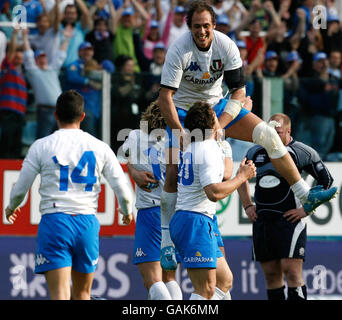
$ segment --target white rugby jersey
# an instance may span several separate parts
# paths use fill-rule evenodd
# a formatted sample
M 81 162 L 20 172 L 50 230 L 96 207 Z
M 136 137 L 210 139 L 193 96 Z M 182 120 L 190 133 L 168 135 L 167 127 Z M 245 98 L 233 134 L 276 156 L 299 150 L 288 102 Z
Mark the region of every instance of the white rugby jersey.
M 208 139 L 203 141 L 191 143 L 183 154 L 181 162 L 179 166 L 178 175 L 178 184 L 176 210 L 182 210 L 198 212 L 206 215 L 212 218 L 216 212 L 216 203 L 209 200 L 204 190 L 205 186 L 215 183 L 221 183 L 224 175 L 224 155 L 218 142 L 213 139 Z
M 60 212 L 71 214 L 96 214 L 99 194 L 101 190 L 101 174 L 105 177 L 117 196 L 121 208 L 126 214 L 132 212 L 132 194 L 128 185 L 128 181 L 114 153 L 108 145 L 80 129 L 60 129 L 52 134 L 36 141 L 32 144 L 24 161 L 22 169 L 18 180 L 11 191 L 9 208 L 13 210 L 19 205 L 28 191 L 37 175 L 41 174 L 41 181 L 39 192 L 41 197 L 40 206 L 41 214 Z
M 212 105 L 216 104 L 222 97 L 222 83 L 224 71 L 232 70 L 240 68 L 242 64 L 239 50 L 236 45 L 229 37 L 222 33 L 214 30 L 212 43 L 209 51 L 200 51 L 197 47 L 193 39 L 190 31 L 182 35 L 169 47 L 163 67 L 161 79 L 161 85 L 172 88 L 178 89 L 172 98 L 176 107 L 187 110 L 197 101 L 205 101 Z
M 123 152 L 129 151 L 129 156 L 130 162 L 136 170 L 152 172 L 159 183 L 158 187 L 151 190 L 151 192 L 146 192 L 136 185 L 136 208 L 139 209 L 147 208 L 156 206 L 160 206 L 160 197 L 164 184 L 165 174 L 166 170 L 165 155 L 164 148 L 165 150 L 165 139 L 160 139 L 159 141 L 154 137 L 150 136 L 142 130 L 138 129 L 131 131 L 123 146 Z

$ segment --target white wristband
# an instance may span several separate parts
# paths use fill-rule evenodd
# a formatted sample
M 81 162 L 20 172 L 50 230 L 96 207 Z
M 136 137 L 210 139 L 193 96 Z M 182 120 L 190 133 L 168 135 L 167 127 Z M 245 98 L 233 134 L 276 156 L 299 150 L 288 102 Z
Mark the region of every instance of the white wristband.
M 229 100 L 224 110 L 224 112 L 228 113 L 233 119 L 234 120 L 240 112 L 243 106 L 243 105 L 241 102 L 241 101 L 234 99 L 229 99 Z

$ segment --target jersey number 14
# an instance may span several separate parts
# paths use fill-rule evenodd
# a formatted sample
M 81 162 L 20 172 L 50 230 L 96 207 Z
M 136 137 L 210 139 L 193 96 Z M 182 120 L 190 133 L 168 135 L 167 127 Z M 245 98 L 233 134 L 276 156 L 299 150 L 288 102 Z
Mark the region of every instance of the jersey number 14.
M 72 171 L 70 177 L 73 183 L 85 184 L 85 191 L 92 191 L 93 185 L 97 182 L 97 178 L 95 174 L 96 159 L 93 151 L 85 151 L 76 166 Z M 60 165 L 60 184 L 59 191 L 68 191 L 69 171 L 69 165 Z M 83 170 L 87 165 L 87 176 L 82 176 L 81 174 Z M 52 160 L 56 163 L 58 163 L 57 157 L 55 155 Z

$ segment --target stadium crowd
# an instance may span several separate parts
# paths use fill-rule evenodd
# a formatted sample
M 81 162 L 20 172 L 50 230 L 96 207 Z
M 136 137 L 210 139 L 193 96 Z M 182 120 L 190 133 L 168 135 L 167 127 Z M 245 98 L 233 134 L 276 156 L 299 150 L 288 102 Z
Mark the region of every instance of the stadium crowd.
M 183 0 L 23 0 L 4 1 L 0 2 L 1 9 L 0 22 L 9 22 L 0 24 L 0 61 L 1 65 L 0 92 L 0 158 L 21 158 L 26 155 L 23 145 L 30 135 L 33 140 L 47 135 L 56 129 L 53 114 L 57 98 L 63 90 L 76 89 L 85 99 L 86 120 L 82 122 L 82 129 L 100 138 L 102 86 L 102 69 L 111 74 L 111 147 L 116 153 L 122 142 L 116 141 L 117 133 L 124 128 L 138 129 L 141 114 L 158 95 L 161 72 L 167 50 L 177 37 L 188 30 L 185 20 L 189 1 Z M 339 7 L 335 0 L 212 0 L 212 5 L 217 16 L 216 29 L 226 34 L 236 42 L 243 60 L 247 93 L 253 100 L 253 112 L 260 116 L 262 112 L 262 78 L 279 78 L 283 80 L 284 113 L 288 114 L 292 120 L 294 137 L 316 149 L 322 159 L 328 161 L 342 161 L 342 88 L 341 75 L 342 53 L 342 30 Z M 24 22 L 37 24 L 28 30 L 24 28 Z M 33 121 L 28 121 L 30 114 L 34 114 Z

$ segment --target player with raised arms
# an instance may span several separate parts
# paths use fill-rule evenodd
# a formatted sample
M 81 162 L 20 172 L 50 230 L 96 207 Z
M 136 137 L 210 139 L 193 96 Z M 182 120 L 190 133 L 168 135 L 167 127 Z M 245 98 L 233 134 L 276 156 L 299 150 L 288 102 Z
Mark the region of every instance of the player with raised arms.
M 211 6 L 202 0 L 194 0 L 189 7 L 187 15 L 187 24 L 190 30 L 175 40 L 168 50 L 162 72 L 160 93 L 158 102 L 163 116 L 168 126 L 170 139 L 168 143 L 166 177 L 161 199 L 162 245 L 161 260 L 163 269 L 171 269 L 176 267 L 174 256 L 174 251 L 168 228 L 170 220 L 175 211 L 175 206 L 177 199 L 177 176 L 179 157 L 179 138 L 185 134 L 182 123 L 190 107 L 197 101 L 206 101 L 214 108 L 217 113 L 221 127 L 225 129 L 225 134 L 233 138 L 253 142 L 264 147 L 275 169 L 286 179 L 295 195 L 301 202 L 306 212 L 311 212 L 321 204 L 332 199 L 337 192 L 337 186 L 326 190 L 317 188 L 313 189 L 303 180 L 296 166 L 273 126 L 262 120 L 254 114 L 243 108 L 245 100 L 245 82 L 239 50 L 233 41 L 227 36 L 215 30 L 216 22 L 215 14 Z M 229 101 L 222 99 L 222 83 L 224 79 L 229 89 L 230 97 Z

